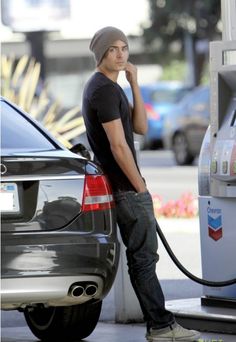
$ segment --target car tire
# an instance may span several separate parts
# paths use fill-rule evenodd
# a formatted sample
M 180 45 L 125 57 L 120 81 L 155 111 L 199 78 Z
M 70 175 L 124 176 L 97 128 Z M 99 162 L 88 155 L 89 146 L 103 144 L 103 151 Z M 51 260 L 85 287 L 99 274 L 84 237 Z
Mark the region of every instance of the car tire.
M 24 311 L 25 318 L 29 328 L 36 337 L 43 341 L 57 342 L 61 341 L 65 342 L 74 341 L 78 341 L 85 338 L 91 334 L 95 328 L 99 319 L 102 305 L 102 301 L 94 303 L 88 303 L 77 305 L 61 307 L 50 307 L 46 308 L 43 306 L 31 307 L 27 307 Z
M 194 157 L 190 152 L 188 147 L 188 143 L 185 134 L 181 133 L 179 133 L 175 135 L 173 139 L 173 150 L 176 162 L 179 165 L 191 165 L 193 162 L 195 158 Z

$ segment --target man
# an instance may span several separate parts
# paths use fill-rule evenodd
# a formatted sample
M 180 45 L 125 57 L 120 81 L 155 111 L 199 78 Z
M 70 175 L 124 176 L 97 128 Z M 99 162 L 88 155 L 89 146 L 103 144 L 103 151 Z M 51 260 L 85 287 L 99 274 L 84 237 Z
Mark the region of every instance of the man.
M 131 282 L 141 306 L 147 326 L 147 332 L 146 337 L 148 341 L 194 341 L 198 339 L 199 333 L 195 331 L 184 329 L 176 323 L 173 314 L 165 309 L 165 302 L 163 293 L 155 272 L 158 258 L 157 249 L 156 222 L 153 210 L 152 198 L 147 189 L 137 164 L 133 138 L 133 132 L 144 135 L 147 130 L 147 118 L 137 79 L 137 68 L 128 61 L 129 51 L 127 38 L 123 32 L 113 27 L 106 27 L 96 32 L 90 43 L 90 49 L 94 54 L 97 66 L 97 70 L 88 81 L 84 90 L 82 111 L 86 127 L 88 140 L 97 162 L 99 162 L 110 181 L 113 189 L 117 212 L 117 220 L 123 241 L 127 249 L 126 251 Z M 131 86 L 133 97 L 133 106 L 132 109 L 122 89 L 117 82 L 119 71 L 125 71 L 127 79 Z

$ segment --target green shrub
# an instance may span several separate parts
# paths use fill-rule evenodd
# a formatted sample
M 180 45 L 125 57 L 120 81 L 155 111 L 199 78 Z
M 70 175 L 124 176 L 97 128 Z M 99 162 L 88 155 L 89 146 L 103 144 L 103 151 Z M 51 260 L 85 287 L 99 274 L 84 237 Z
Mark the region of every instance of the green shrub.
M 78 106 L 71 109 L 65 113 L 59 115 L 61 110 L 61 106 L 58 99 L 52 99 L 49 94 L 48 87 L 40 85 L 40 64 L 33 59 L 26 56 L 22 56 L 17 63 L 14 58 L 2 55 L 1 60 L 1 74 L 2 96 L 13 102 L 43 124 L 57 139 L 67 147 L 70 148 L 72 145 L 70 141 L 74 138 L 85 132 L 85 128 L 83 118 L 78 115 L 80 109 Z

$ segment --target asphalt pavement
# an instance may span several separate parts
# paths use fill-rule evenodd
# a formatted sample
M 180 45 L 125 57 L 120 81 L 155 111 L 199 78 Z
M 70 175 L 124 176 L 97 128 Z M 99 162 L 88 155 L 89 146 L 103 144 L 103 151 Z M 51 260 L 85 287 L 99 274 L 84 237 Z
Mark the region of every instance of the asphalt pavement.
M 92 334 L 87 338 L 82 341 L 87 342 L 145 342 L 146 340 L 144 336 L 145 334 L 145 326 L 142 324 L 116 324 L 112 322 L 99 322 L 96 328 Z M 2 328 L 2 342 L 38 342 L 38 339 L 34 337 L 26 326 L 20 327 Z M 202 333 L 201 338 L 198 342 L 235 342 L 236 336 L 230 335 L 210 333 Z

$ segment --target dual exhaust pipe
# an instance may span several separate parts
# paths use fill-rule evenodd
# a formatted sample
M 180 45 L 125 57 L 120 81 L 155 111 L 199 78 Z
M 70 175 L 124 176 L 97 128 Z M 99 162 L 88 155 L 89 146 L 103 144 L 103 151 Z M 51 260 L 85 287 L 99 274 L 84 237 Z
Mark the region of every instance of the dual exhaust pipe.
M 83 296 L 89 297 L 93 297 L 97 294 L 98 288 L 98 287 L 96 284 L 92 283 L 83 283 L 79 284 L 75 284 L 70 287 L 69 291 L 69 295 L 73 297 L 74 298 L 79 298 Z

